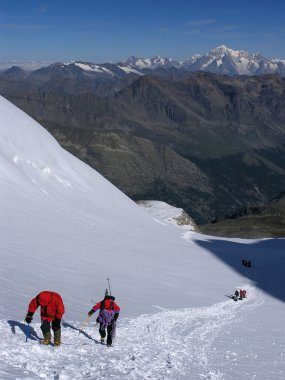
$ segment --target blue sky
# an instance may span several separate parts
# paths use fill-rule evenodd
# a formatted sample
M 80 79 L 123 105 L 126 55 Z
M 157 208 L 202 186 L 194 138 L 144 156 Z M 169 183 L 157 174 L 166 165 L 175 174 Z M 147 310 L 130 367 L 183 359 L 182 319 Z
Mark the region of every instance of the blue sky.
M 224 44 L 234 49 L 244 49 L 253 53 L 258 51 L 268 58 L 275 57 L 285 59 L 285 1 L 230 1 L 155 0 L 151 1 L 107 0 L 84 0 L 80 1 L 70 0 L 0 0 L 0 62 L 12 60 L 19 61 L 33 60 L 38 61 L 59 61 L 82 60 L 100 63 L 124 60 L 133 55 L 139 57 L 149 57 L 156 54 L 182 60 L 189 58 L 195 53 L 204 53 L 217 46 Z

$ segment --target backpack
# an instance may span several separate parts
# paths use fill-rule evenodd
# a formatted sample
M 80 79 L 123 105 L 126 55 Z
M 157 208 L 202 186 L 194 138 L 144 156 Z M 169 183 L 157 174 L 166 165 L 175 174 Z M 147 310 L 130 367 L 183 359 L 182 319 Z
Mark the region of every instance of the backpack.
M 114 306 L 114 297 L 110 296 L 107 296 L 102 302 L 101 300 L 101 305 L 99 315 L 96 321 L 102 323 L 102 327 L 104 328 L 112 324 L 114 320 L 114 316 L 116 312 L 115 313 Z M 105 303 L 106 299 L 110 299 L 110 308 L 106 309 L 105 307 Z

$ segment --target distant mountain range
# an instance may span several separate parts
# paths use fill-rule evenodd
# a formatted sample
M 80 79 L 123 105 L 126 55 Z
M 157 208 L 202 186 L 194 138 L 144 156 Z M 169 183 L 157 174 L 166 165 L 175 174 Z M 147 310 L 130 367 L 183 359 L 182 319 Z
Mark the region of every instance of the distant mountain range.
M 114 64 L 109 63 L 97 64 L 88 62 L 56 63 L 50 65 L 33 71 L 32 75 L 36 77 L 40 76 L 65 74 L 72 78 L 84 75 L 90 77 L 105 78 L 120 78 L 130 74 L 143 75 L 151 71 L 162 69 L 173 69 L 189 71 L 207 71 L 218 74 L 231 76 L 238 75 L 256 75 L 277 73 L 285 77 L 285 59 L 267 59 L 259 53 L 253 54 L 243 50 L 234 50 L 224 45 L 221 45 L 202 55 L 196 54 L 192 57 L 184 61 L 180 61 L 169 58 L 163 58 L 159 56 L 155 56 L 151 58 L 143 58 L 131 57 L 125 61 Z M 13 66 L 3 72 L 4 75 L 19 77 L 30 75 L 30 72 Z
M 222 45 L 203 55 L 195 55 L 190 59 L 181 62 L 173 60 L 170 58 L 163 58 L 156 56 L 150 59 L 145 59 L 132 57 L 118 66 L 134 69 L 139 71 L 147 69 L 154 70 L 158 68 L 177 68 L 192 71 L 209 71 L 217 74 L 234 75 L 254 75 L 270 73 L 278 73 L 285 76 L 285 60 L 275 59 L 268 60 L 259 53 L 253 54 L 243 50 L 239 51 L 234 50 Z

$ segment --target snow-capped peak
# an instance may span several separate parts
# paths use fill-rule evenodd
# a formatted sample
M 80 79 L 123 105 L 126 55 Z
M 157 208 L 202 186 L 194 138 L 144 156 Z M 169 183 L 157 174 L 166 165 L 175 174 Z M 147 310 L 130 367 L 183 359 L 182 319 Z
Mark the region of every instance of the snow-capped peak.
M 259 53 L 252 54 L 245 50 L 235 50 L 230 48 L 225 45 L 220 45 L 209 52 L 201 56 L 193 56 L 192 59 L 184 62 L 182 67 L 192 71 L 198 70 L 207 71 L 219 74 L 236 75 L 252 75 L 277 72 L 284 76 L 285 72 L 285 64 L 280 60 L 267 60 Z
M 233 50 L 229 48 L 225 45 L 221 45 L 217 47 L 212 49 L 208 54 L 216 55 L 220 55 L 230 52 L 234 51 Z
M 140 70 L 145 69 L 152 69 L 150 70 L 156 69 L 160 67 L 168 68 L 173 67 L 177 67 L 178 69 L 181 65 L 181 62 L 175 60 L 169 57 L 168 58 L 164 58 L 158 55 L 154 55 L 153 57 L 149 58 L 138 58 L 133 56 L 121 63 L 121 66 L 129 66 Z
M 226 54 L 230 55 L 231 57 L 235 59 L 242 58 L 250 58 L 251 56 L 252 55 L 248 52 L 243 50 L 235 50 L 230 48 L 225 45 L 221 45 L 211 50 L 208 54 L 216 57 L 221 57 L 225 55 Z

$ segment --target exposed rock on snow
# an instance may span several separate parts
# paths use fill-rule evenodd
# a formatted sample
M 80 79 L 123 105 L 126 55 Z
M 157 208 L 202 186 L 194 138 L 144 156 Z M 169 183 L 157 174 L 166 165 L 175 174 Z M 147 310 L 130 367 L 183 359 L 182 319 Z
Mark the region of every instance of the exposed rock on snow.
M 155 220 L 157 219 L 162 222 L 173 224 L 189 231 L 198 231 L 198 227 L 192 218 L 181 208 L 177 208 L 166 203 L 161 201 L 145 200 L 142 201 L 138 201 L 137 204 L 145 209 Z

